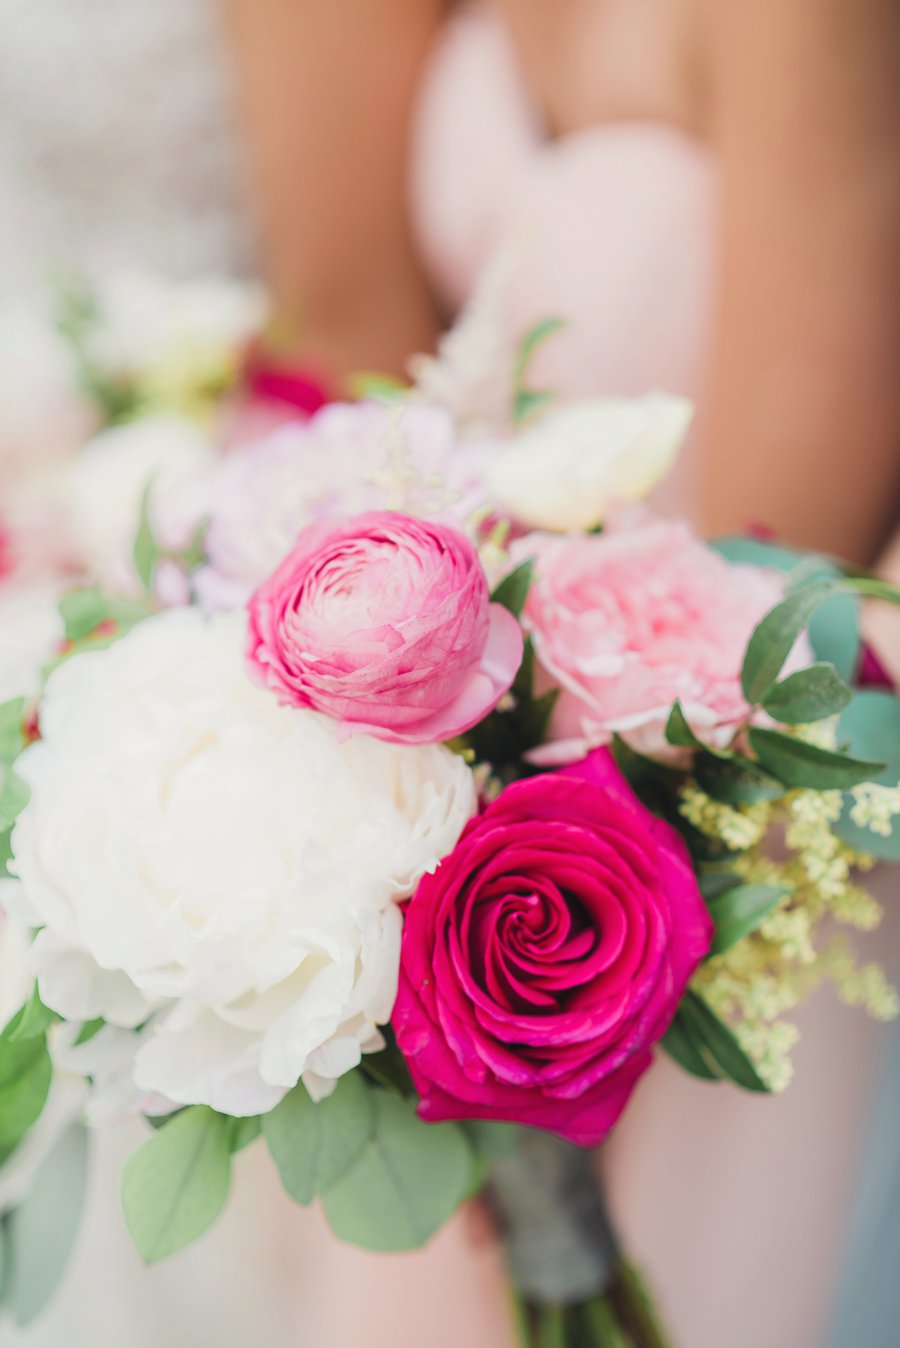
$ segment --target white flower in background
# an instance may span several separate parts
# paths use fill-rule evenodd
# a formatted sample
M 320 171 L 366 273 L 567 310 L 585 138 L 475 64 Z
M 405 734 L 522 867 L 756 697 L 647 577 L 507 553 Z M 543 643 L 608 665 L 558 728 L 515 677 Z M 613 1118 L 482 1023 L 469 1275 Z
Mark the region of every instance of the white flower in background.
M 414 382 L 413 398 L 449 411 L 462 437 L 506 435 L 510 429 L 514 397 L 514 370 L 517 342 L 512 338 L 507 312 L 508 300 L 513 279 L 520 262 L 519 250 L 507 249 L 498 253 L 451 329 L 439 339 L 437 356 L 419 354 L 408 363 Z
M 499 508 L 527 527 L 559 532 L 586 530 L 602 522 L 613 503 L 644 498 L 670 469 L 687 435 L 694 409 L 688 400 L 660 393 L 652 393 L 636 399 L 608 398 L 579 401 L 549 411 L 533 426 L 497 450 L 484 471 L 488 495 Z
M 45 584 L 23 584 L 12 578 L 0 581 L 0 703 L 22 696 L 31 697 L 37 693 L 42 671 L 56 653 L 64 635 L 62 621 L 58 612 L 59 587 Z
M 216 456 L 212 442 L 191 419 L 167 415 L 148 416 L 104 431 L 92 439 L 70 466 L 60 487 L 65 504 L 70 548 L 78 565 L 103 583 L 133 589 L 136 579 L 131 556 L 145 490 L 150 485 L 150 518 L 160 543 L 173 550 L 185 546 L 199 513 L 195 494 L 202 475 Z
M 258 285 L 216 278 L 175 281 L 136 272 L 122 272 L 111 277 L 99 287 L 94 297 L 97 316 L 88 333 L 86 352 L 92 362 L 108 376 L 158 378 L 166 371 L 181 368 L 185 381 L 191 368 L 202 377 L 202 366 L 214 372 L 259 331 L 266 313 L 265 293 Z
M 390 1017 L 396 991 L 401 927 L 400 899 L 451 850 L 476 805 L 472 773 L 459 757 L 440 746 L 410 748 L 356 736 L 341 743 L 338 724 L 311 712 L 286 709 L 248 680 L 243 666 L 243 619 L 236 614 L 207 621 L 187 608 L 152 617 L 107 650 L 73 657 L 50 678 L 42 709 L 42 740 L 24 752 L 16 768 L 31 788 L 31 799 L 14 827 L 12 864 L 42 930 L 31 957 L 45 1003 L 70 1020 L 101 1016 L 115 1026 L 134 1027 L 152 1017 L 137 1050 L 133 1077 L 138 1087 L 180 1103 L 206 1103 L 235 1116 L 264 1112 L 301 1078 L 319 1095 L 381 1042 L 377 1027 Z
M 355 513 L 368 509 L 401 509 L 411 514 L 471 513 L 482 498 L 474 489 L 479 473 L 472 451 L 458 443 L 453 420 L 445 410 L 402 403 L 395 404 L 331 404 L 305 422 L 282 428 L 254 446 L 235 451 L 217 463 L 208 476 L 205 498 L 198 501 L 199 515 L 210 520 L 204 543 L 210 563 L 194 579 L 202 603 L 208 611 L 228 610 L 244 603 L 253 589 L 272 572 L 310 521 L 326 515 Z
M 72 352 L 49 319 L 32 310 L 14 307 L 0 310 L 0 368 L 4 373 L 0 385 L 0 510 L 5 516 L 11 495 L 52 466 L 66 460 L 95 429 L 95 414 L 80 388 Z

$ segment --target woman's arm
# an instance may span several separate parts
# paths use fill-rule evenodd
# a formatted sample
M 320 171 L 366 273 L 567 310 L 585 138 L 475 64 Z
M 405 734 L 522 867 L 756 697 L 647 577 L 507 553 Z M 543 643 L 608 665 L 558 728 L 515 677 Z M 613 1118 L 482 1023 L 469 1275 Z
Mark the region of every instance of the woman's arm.
M 900 476 L 900 9 L 895 0 L 755 0 L 751 4 L 702 0 L 706 7 L 710 47 L 712 129 L 723 167 L 721 278 L 708 395 L 701 409 L 707 523 L 717 532 L 755 523 L 766 523 L 785 539 L 869 561 L 896 519 Z
M 279 329 L 294 335 L 291 356 L 316 360 L 337 371 L 372 368 L 400 373 L 410 352 L 430 346 L 437 323 L 411 242 L 406 195 L 408 127 L 419 70 L 444 8 L 442 0 L 221 0 L 230 34 L 266 266 L 278 307 Z

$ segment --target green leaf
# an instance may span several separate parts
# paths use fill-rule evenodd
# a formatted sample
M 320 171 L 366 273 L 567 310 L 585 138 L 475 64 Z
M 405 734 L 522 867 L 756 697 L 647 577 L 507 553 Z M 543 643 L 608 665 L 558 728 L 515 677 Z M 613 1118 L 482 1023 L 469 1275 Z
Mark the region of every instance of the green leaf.
M 492 602 L 502 605 L 517 619 L 521 616 L 534 575 L 535 559 L 528 558 L 518 566 L 498 584 L 491 596 Z
M 769 1089 L 763 1081 L 731 1030 L 711 1009 L 699 995 L 689 989 L 678 1008 L 681 1023 L 693 1046 L 712 1069 L 749 1091 L 767 1093 Z
M 680 701 L 676 701 L 670 711 L 665 728 L 665 737 L 668 743 L 674 746 L 697 749 L 705 748 L 703 743 L 692 730 L 681 706 Z
M 106 1023 L 102 1017 L 99 1017 L 83 1023 L 79 1032 L 74 1041 L 73 1047 L 78 1047 L 88 1042 L 98 1034 L 104 1027 Z
M 0 1152 L 9 1152 L 16 1147 L 41 1114 L 49 1092 L 52 1075 L 52 1065 L 44 1036 L 17 1041 L 11 1039 L 22 1015 L 20 1011 L 0 1036 Z
M 60 600 L 59 609 L 63 621 L 66 639 L 76 645 L 91 637 L 101 625 L 108 624 L 115 629 L 115 635 L 122 635 L 148 616 L 150 611 L 145 603 L 120 596 L 108 595 L 96 587 L 84 587 L 67 592 Z
M 63 1134 L 37 1172 L 22 1203 L 10 1216 L 9 1235 L 12 1256 L 7 1302 L 17 1325 L 24 1327 L 31 1324 L 51 1299 L 66 1269 L 78 1234 L 86 1190 L 88 1151 L 87 1130 L 77 1123 Z
M 889 581 L 870 575 L 864 576 L 847 576 L 844 583 L 857 593 L 863 596 L 876 599 L 896 605 L 900 605 L 900 588 Z
M 785 793 L 783 784 L 760 769 L 755 763 L 737 754 L 728 759 L 704 754 L 698 756 L 695 765 L 695 775 L 702 790 L 715 799 L 730 804 L 752 803 L 777 799 Z
M 514 365 L 513 373 L 515 381 L 520 385 L 526 376 L 530 365 L 538 349 L 551 337 L 565 327 L 565 320 L 558 317 L 548 317 L 539 321 L 527 331 L 519 346 Z
M 26 784 L 7 763 L 0 761 L 0 833 L 4 833 L 11 828 L 16 819 L 28 802 L 30 795 L 29 789 Z
M 12 858 L 11 839 L 11 830 L 0 831 L 0 878 L 6 878 L 9 874 L 8 864 Z
M 884 770 L 884 763 L 856 759 L 845 754 L 821 748 L 794 737 L 764 728 L 751 727 L 748 733 L 749 743 L 763 768 L 791 788 L 808 788 L 816 790 L 846 790 L 863 782 L 874 780 Z
M 538 411 L 544 408 L 553 401 L 553 394 L 546 391 L 527 389 L 522 389 L 517 391 L 514 398 L 513 411 L 513 419 L 518 424 L 522 423 Z
M 864 756 L 882 756 L 888 760 L 884 769 L 874 780 L 889 786 L 896 786 L 900 781 L 900 697 L 885 691 L 867 689 L 856 694 L 840 719 L 839 733 L 854 754 Z M 842 817 L 835 826 L 835 832 L 853 847 L 887 861 L 900 862 L 900 820 L 895 816 L 890 836 L 885 837 L 855 824 L 849 816 L 854 800 L 849 796 L 845 798 Z
M 741 877 L 733 872 L 711 870 L 699 874 L 697 878 L 700 891 L 708 905 L 729 891 L 743 884 Z
M 27 705 L 25 697 L 18 697 L 0 704 L 0 759 L 11 763 L 25 747 L 25 737 L 23 728 Z
M 808 724 L 836 714 L 844 709 L 853 697 L 852 691 L 840 677 L 832 664 L 818 663 L 808 668 L 797 671 L 774 685 L 763 700 L 763 707 L 775 720 L 785 724 Z
M 127 1159 L 122 1178 L 122 1200 L 126 1222 L 141 1256 L 149 1264 L 176 1252 L 203 1234 L 222 1212 L 230 1190 L 230 1120 L 205 1106 L 194 1106 L 177 1114 Z
M 392 403 L 405 399 L 409 392 L 409 386 L 395 377 L 378 372 L 362 371 L 353 374 L 348 378 L 349 391 L 353 400 L 374 401 Z
M 368 1090 L 359 1072 L 349 1072 L 340 1079 L 332 1095 L 315 1103 L 301 1083 L 294 1088 L 273 1111 L 263 1118 L 263 1130 L 267 1145 L 278 1169 L 284 1188 L 297 1202 L 305 1205 L 336 1183 L 356 1161 L 372 1135 L 374 1092 Z
M 138 526 L 133 547 L 133 559 L 136 571 L 146 591 L 151 592 L 154 572 L 162 553 L 157 543 L 150 516 L 150 502 L 154 483 L 152 481 L 147 483 L 141 498 Z
M 462 1125 L 476 1150 L 488 1157 L 507 1156 L 515 1154 L 522 1136 L 522 1129 L 519 1125 L 489 1120 L 471 1120 Z
M 744 658 L 741 677 L 742 689 L 747 702 L 753 705 L 759 705 L 770 691 L 795 643 L 808 624 L 815 610 L 823 600 L 836 592 L 839 583 L 828 578 L 811 583 L 790 594 L 761 620 L 752 633 Z
M 388 1092 L 372 1092 L 375 1114 L 373 1135 L 352 1168 L 323 1197 L 325 1215 L 337 1238 L 369 1250 L 391 1252 L 420 1248 L 445 1223 L 469 1191 L 473 1157 L 462 1129 L 453 1123 L 425 1124 L 415 1116 L 413 1101 L 403 1101 Z
M 21 1042 L 45 1035 L 48 1028 L 58 1019 L 57 1015 L 44 1005 L 41 999 L 37 983 L 35 983 L 28 1001 L 10 1024 L 7 1031 L 9 1043 Z
M 245 1149 L 258 1139 L 262 1132 L 262 1119 L 259 1115 L 239 1118 L 230 1118 L 230 1147 L 232 1154 L 236 1154 Z
M 696 1078 L 709 1081 L 717 1081 L 722 1079 L 722 1072 L 710 1064 L 695 1042 L 680 1008 L 660 1042 L 661 1046 L 677 1065 Z
M 786 888 L 777 886 L 742 884 L 731 888 L 709 903 L 709 908 L 716 927 L 710 951 L 711 956 L 720 954 L 754 931 L 791 891 Z

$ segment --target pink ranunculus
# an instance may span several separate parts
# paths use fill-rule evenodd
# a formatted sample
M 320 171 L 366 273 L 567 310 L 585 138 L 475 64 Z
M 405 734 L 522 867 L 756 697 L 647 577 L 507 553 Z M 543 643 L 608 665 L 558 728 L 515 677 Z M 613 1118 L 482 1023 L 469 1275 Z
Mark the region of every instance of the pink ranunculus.
M 671 706 L 679 699 L 692 727 L 715 743 L 723 742 L 749 711 L 739 683 L 743 656 L 754 626 L 784 595 L 784 579 L 775 572 L 729 562 L 694 536 L 686 525 L 639 512 L 625 514 L 601 535 L 555 536 L 534 533 L 515 542 L 513 558 L 535 557 L 536 572 L 523 615 L 523 626 L 531 635 L 545 682 L 561 688 L 546 744 L 531 756 L 544 764 L 571 762 L 620 732 L 645 753 L 665 750 L 664 728 Z
M 582 1145 L 597 1145 L 615 1124 L 637 1080 L 651 1061 L 651 1046 L 666 1032 L 689 979 L 710 945 L 712 925 L 681 838 L 638 803 L 606 750 L 595 750 L 581 765 L 515 783 L 469 825 L 451 855 L 421 881 L 407 909 L 402 948 L 400 986 L 392 1023 L 421 1100 L 419 1114 L 426 1120 L 486 1118 L 546 1128 Z
M 320 521 L 305 530 L 288 556 L 250 599 L 248 655 L 252 672 L 286 704 L 312 708 L 342 721 L 348 731 L 362 731 L 387 740 L 417 744 L 439 742 L 464 732 L 490 712 L 511 685 L 521 661 L 524 640 L 518 622 L 504 607 L 490 602 L 487 581 L 474 546 L 464 534 L 447 525 L 391 512 L 371 512 L 345 519 Z

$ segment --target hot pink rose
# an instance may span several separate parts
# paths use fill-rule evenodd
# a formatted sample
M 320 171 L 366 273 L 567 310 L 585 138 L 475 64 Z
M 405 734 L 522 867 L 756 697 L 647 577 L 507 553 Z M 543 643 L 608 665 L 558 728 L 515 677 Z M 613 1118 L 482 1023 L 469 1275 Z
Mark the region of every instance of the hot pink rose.
M 514 558 L 535 557 L 536 572 L 523 615 L 523 626 L 532 634 L 537 656 L 548 683 L 561 686 L 547 743 L 532 757 L 546 763 L 569 762 L 620 732 L 650 754 L 665 749 L 664 728 L 671 705 L 679 699 L 692 726 L 718 743 L 726 737 L 748 712 L 740 687 L 740 669 L 753 626 L 783 597 L 784 579 L 774 572 L 728 562 L 692 534 L 687 526 L 642 513 L 626 517 L 600 535 L 574 536 L 529 535 L 514 544 Z
M 651 1061 L 651 1048 L 669 1025 L 691 974 L 710 946 L 712 925 L 681 838 L 638 803 L 606 750 L 598 750 L 576 767 L 514 783 L 467 828 L 452 854 L 422 880 L 407 909 L 394 1028 L 421 1099 L 419 1113 L 425 1120 L 488 1118 L 550 1129 L 583 1146 L 599 1143 L 613 1127 L 635 1083 Z
M 341 720 L 349 731 L 361 731 L 394 742 L 433 743 L 459 735 L 484 717 L 510 687 L 522 658 L 523 638 L 519 624 L 504 607 L 490 603 L 486 578 L 472 542 L 453 527 L 390 512 L 370 512 L 348 519 L 323 521 L 305 529 L 293 550 L 249 600 L 249 660 L 254 674 L 288 705 L 312 708 Z

